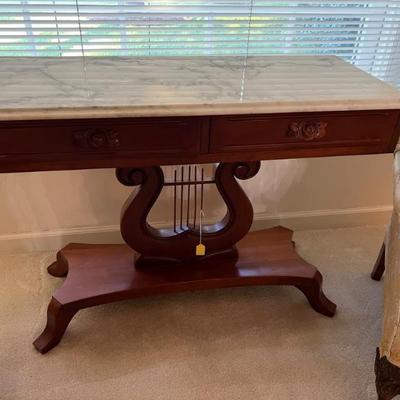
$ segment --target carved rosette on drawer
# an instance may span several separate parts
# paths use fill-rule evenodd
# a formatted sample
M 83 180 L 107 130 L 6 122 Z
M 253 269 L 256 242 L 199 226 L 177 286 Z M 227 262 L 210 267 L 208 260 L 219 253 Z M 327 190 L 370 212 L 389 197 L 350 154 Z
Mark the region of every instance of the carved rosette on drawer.
M 88 128 L 86 129 L 78 130 L 73 133 L 74 143 L 79 147 L 85 149 L 101 149 L 108 150 L 117 148 L 120 144 L 119 136 L 117 132 L 110 128 Z
M 305 140 L 305 141 L 309 141 L 321 138 L 325 136 L 326 134 L 327 123 L 322 121 L 314 122 L 303 121 L 299 122 L 294 122 L 290 124 L 287 132 L 287 136 Z

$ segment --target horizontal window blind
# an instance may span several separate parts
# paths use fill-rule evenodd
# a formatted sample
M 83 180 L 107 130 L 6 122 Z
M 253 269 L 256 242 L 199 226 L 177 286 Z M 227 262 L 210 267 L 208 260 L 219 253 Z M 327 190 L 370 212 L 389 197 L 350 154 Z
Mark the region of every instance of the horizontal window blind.
M 186 56 L 294 54 L 299 55 L 337 55 L 379 77 L 400 85 L 400 1 L 364 1 L 360 0 L 334 1 L 317 1 L 209 0 L 0 0 L 0 56 Z

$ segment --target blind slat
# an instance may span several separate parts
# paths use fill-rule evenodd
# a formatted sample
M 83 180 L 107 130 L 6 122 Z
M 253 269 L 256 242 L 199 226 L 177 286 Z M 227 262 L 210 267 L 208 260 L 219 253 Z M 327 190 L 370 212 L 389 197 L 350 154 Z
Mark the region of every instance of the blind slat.
M 384 0 L 366 1 L 362 0 L 324 1 L 290 0 L 282 1 L 244 0 L 72 0 L 4 0 L 0 5 L 0 57 L 41 56 L 148 56 L 257 55 L 288 54 L 301 55 L 310 54 L 337 55 L 382 78 L 400 86 L 400 53 L 399 49 L 400 19 L 400 0 Z

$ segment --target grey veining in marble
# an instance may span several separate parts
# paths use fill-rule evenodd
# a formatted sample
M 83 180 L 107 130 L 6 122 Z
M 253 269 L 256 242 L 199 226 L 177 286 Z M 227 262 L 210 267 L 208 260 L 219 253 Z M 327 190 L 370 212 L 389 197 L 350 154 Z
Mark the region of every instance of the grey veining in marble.
M 241 113 L 260 113 L 387 109 L 400 109 L 400 92 L 388 85 L 334 56 L 269 56 L 261 57 L 123 58 L 0 58 L 0 120 L 67 118 L 79 118 L 198 115 Z

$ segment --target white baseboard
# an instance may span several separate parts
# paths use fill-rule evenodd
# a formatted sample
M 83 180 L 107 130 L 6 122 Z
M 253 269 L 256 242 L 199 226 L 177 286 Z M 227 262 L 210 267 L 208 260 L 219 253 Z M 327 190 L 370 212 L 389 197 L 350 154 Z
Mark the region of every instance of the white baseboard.
M 273 215 L 265 213 L 259 213 L 255 216 L 252 229 L 257 230 L 263 229 L 278 225 L 285 226 L 294 230 L 323 229 L 349 227 L 372 225 L 383 225 L 388 223 L 393 207 L 392 205 L 383 205 L 384 206 L 350 208 L 346 209 L 332 209 L 305 211 L 287 212 Z
M 373 207 L 363 207 L 347 209 L 303 211 L 277 214 L 259 213 L 254 215 L 253 230 L 258 230 L 280 225 L 296 230 L 333 228 L 385 224 L 389 219 L 392 209 L 392 205 Z M 122 239 L 119 230 L 119 225 L 109 225 L 107 226 L 89 226 L 46 231 L 0 235 L 0 252 L 17 252 L 51 250 L 57 250 L 69 243 L 73 242 L 96 243 L 121 243 Z M 152 224 L 156 227 L 165 227 L 165 221 Z

